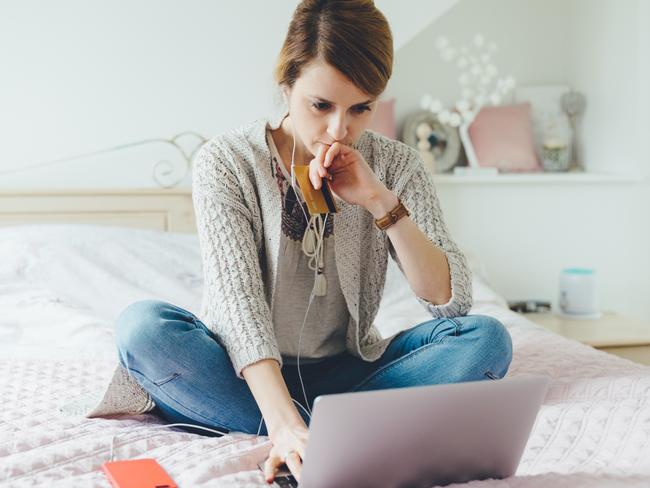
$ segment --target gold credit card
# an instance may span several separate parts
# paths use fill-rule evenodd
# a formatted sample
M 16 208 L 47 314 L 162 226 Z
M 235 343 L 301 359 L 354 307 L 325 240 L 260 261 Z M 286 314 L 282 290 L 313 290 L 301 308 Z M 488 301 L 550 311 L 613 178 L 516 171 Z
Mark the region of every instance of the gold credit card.
M 320 190 L 315 190 L 309 178 L 309 165 L 295 165 L 294 168 L 296 179 L 307 204 L 310 215 L 330 213 L 336 213 L 338 210 L 327 179 L 323 177 Z

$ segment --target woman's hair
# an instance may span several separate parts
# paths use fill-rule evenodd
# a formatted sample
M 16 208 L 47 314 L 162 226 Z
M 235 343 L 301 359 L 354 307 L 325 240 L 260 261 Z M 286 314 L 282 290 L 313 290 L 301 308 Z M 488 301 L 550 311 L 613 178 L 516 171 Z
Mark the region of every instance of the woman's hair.
M 393 44 L 392 35 L 386 18 L 375 6 L 373 0 L 303 0 L 295 10 L 275 69 L 275 78 L 278 84 L 292 87 L 299 76 L 303 67 L 314 59 L 323 60 L 337 69 L 353 82 L 358 88 L 371 96 L 376 97 L 384 90 L 392 73 L 393 55 Z

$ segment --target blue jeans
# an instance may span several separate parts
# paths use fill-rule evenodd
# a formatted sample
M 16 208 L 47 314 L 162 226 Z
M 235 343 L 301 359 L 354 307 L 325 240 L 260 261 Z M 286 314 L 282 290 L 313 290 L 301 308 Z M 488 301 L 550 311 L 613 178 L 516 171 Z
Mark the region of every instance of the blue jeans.
M 156 412 L 168 421 L 197 424 L 227 432 L 257 433 L 262 416 L 246 381 L 237 377 L 227 352 L 217 337 L 192 313 L 166 302 L 157 300 L 142 300 L 129 305 L 118 317 L 116 325 L 116 341 L 121 363 L 156 402 Z M 317 395 L 503 378 L 506 374 L 512 359 L 512 342 L 508 330 L 495 318 L 482 315 L 469 315 L 451 318 L 434 318 L 403 331 L 393 338 L 383 355 L 374 362 L 367 362 L 346 352 L 328 358 L 321 362 L 301 365 L 300 369 L 310 409 Z M 296 365 L 286 364 L 280 369 L 291 396 L 304 407 L 305 403 Z M 296 406 L 308 426 L 309 418 L 302 409 Z M 265 424 L 259 434 L 268 435 Z

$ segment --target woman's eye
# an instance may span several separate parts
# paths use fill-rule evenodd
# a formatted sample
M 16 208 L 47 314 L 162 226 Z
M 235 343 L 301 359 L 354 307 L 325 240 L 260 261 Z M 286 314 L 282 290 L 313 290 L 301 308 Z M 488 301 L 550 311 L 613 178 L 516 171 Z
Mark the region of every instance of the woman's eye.
M 316 108 L 317 110 L 322 111 L 328 110 L 332 107 L 329 103 L 323 102 L 314 102 L 313 104 L 312 102 L 312 107 Z M 353 111 L 358 114 L 360 114 L 366 111 L 370 111 L 371 109 L 369 106 L 365 105 L 361 106 L 359 106 L 353 107 Z
M 312 106 L 318 110 L 326 110 L 328 109 L 330 105 L 328 103 L 320 102 L 315 102 L 317 103 L 312 103 Z

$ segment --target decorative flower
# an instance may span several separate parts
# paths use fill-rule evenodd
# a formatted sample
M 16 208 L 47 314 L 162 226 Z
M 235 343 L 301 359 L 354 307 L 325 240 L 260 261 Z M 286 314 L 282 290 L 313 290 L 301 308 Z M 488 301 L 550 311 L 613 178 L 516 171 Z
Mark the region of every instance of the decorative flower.
M 511 76 L 497 78 L 499 71 L 492 59 L 493 54 L 499 48 L 495 42 L 488 42 L 481 33 L 474 35 L 471 45 L 458 48 L 452 46 L 446 37 L 439 37 L 434 44 L 441 58 L 446 62 L 451 62 L 455 60 L 455 66 L 461 71 L 457 79 L 460 87 L 461 99 L 456 102 L 451 110 L 445 109 L 443 103 L 438 99 L 433 99 L 428 93 L 423 96 L 420 103 L 422 109 L 428 110 L 437 115 L 440 122 L 456 127 L 462 124 L 470 124 L 483 106 L 487 104 L 498 105 L 502 102 L 503 96 L 510 92 L 516 85 L 516 80 Z

